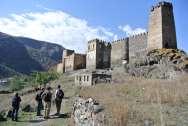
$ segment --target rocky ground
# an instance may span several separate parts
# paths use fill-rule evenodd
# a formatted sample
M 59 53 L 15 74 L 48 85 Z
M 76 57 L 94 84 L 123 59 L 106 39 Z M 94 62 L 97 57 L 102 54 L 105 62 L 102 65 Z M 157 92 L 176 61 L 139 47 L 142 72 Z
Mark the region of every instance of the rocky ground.
M 138 57 L 131 59 L 130 58 L 130 63 L 127 65 L 125 67 L 130 75 L 140 77 L 159 79 L 173 79 L 177 77 L 177 75 L 181 74 L 182 73 L 188 73 L 188 55 L 184 52 L 180 50 L 176 49 L 157 49 L 146 53 L 148 54 L 142 57 Z

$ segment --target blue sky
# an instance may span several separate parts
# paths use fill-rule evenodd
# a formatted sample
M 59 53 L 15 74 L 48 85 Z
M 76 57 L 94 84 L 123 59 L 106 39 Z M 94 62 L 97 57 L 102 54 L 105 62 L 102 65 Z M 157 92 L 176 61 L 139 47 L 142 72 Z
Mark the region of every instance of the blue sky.
M 104 39 L 108 41 L 124 37 L 128 35 L 136 34 L 147 30 L 148 23 L 148 19 L 150 7 L 159 0 L 1 0 L 0 5 L 0 31 L 3 32 L 18 36 L 23 36 L 52 42 L 60 44 L 68 48 L 74 49 L 80 52 L 84 52 L 86 48 L 86 44 L 88 40 L 98 37 Z M 178 43 L 178 47 L 188 52 L 188 0 L 167 0 L 172 2 L 174 7 L 174 13 L 176 26 L 176 30 Z M 126 28 L 127 30 L 122 29 Z M 47 16 L 48 18 L 44 17 Z

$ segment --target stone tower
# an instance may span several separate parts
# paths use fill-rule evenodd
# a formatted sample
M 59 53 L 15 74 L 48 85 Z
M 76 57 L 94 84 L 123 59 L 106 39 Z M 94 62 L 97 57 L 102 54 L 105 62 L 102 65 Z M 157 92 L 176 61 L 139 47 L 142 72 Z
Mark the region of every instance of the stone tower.
M 173 11 L 173 7 L 171 3 L 167 2 L 159 2 L 157 5 L 152 7 L 150 12 L 149 21 L 148 38 L 148 44 L 147 46 L 148 50 L 164 48 L 172 48 L 176 49 L 177 48 L 176 35 L 175 25 Z
M 111 44 L 104 41 L 97 39 L 95 39 L 88 42 L 88 48 L 86 60 L 86 68 L 89 69 L 99 69 L 110 68 L 111 56 Z

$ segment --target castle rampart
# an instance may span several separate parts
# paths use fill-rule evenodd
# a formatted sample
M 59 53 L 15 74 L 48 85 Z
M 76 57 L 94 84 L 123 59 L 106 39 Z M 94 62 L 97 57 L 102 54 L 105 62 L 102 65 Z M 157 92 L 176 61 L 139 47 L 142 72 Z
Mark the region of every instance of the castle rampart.
M 131 57 L 135 57 L 136 56 L 140 54 L 138 53 L 141 53 L 146 52 L 147 48 L 147 39 L 148 33 L 142 33 L 137 35 L 131 36 L 128 38 L 129 44 L 129 55 L 130 59 Z
M 112 42 L 111 58 L 111 65 L 114 66 L 119 64 L 123 64 L 122 63 L 129 60 L 129 51 L 128 46 L 129 48 L 128 43 L 129 45 L 128 40 L 128 38 L 122 38 L 124 39 L 117 40 Z
M 168 48 L 172 48 L 177 49 L 176 34 L 175 25 L 173 11 L 173 7 L 171 3 L 167 2 L 159 2 L 159 3 L 152 7 L 150 11 L 148 32 L 135 35 L 117 40 L 110 43 L 107 42 L 102 40 L 96 39 L 95 39 L 88 41 L 88 46 L 86 59 L 85 56 L 80 54 L 76 54 L 75 55 L 74 50 L 65 50 L 63 55 L 63 65 L 64 71 L 84 68 L 84 65 L 86 61 L 86 68 L 91 70 L 92 69 L 102 69 L 109 68 L 112 66 L 124 64 L 129 62 L 129 60 L 138 56 L 144 56 L 144 54 L 151 50 L 155 49 Z M 62 67 L 62 64 L 58 66 Z

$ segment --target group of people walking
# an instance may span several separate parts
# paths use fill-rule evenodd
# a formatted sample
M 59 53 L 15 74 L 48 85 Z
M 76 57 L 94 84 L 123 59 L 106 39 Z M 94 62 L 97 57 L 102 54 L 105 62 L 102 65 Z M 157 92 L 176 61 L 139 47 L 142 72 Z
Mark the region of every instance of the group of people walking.
M 45 88 L 47 89 L 43 88 L 37 91 L 37 93 L 35 99 L 37 103 L 37 116 L 42 116 L 41 112 L 44 108 L 44 119 L 48 119 L 50 114 L 52 100 L 52 96 L 51 87 L 50 87 Z M 62 90 L 60 85 L 58 85 L 56 90 L 55 93 L 55 102 L 57 111 L 55 115 L 58 116 L 60 115 L 61 106 L 62 100 L 64 96 L 64 94 L 63 90 Z M 18 112 L 20 105 L 21 99 L 17 92 L 12 99 L 12 105 L 13 109 L 12 114 L 12 119 L 13 121 L 17 121 L 18 119 Z

